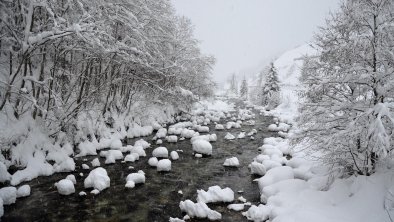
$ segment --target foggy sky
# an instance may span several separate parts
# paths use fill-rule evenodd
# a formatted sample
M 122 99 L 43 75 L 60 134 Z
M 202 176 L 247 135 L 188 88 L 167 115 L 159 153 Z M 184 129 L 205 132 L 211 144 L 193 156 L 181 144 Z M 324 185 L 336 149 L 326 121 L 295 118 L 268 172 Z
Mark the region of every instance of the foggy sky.
M 217 62 L 213 73 L 215 81 L 222 82 L 232 73 L 236 73 L 239 75 L 248 75 L 259 70 L 264 63 L 271 60 L 276 56 L 285 51 L 312 40 L 314 33 L 318 31 L 318 26 L 324 25 L 327 16 L 330 10 L 335 11 L 339 5 L 339 0 L 172 0 L 177 11 L 177 15 L 184 15 L 192 20 L 195 27 L 195 35 L 197 39 L 201 40 L 201 46 L 203 53 L 215 55 Z

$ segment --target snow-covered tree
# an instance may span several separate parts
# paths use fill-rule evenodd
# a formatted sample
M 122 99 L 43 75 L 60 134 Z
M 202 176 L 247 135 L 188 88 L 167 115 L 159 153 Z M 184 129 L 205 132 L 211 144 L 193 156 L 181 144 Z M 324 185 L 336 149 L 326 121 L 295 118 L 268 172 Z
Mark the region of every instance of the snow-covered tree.
M 302 130 L 299 136 L 299 140 L 310 146 L 313 150 L 317 150 L 323 154 L 323 160 L 332 165 L 346 169 L 350 173 L 367 174 L 373 173 L 378 160 L 392 155 L 393 145 L 393 107 L 389 103 L 393 100 L 394 82 L 394 22 L 394 2 L 390 0 L 347 0 L 341 6 L 340 11 L 327 21 L 327 26 L 317 35 L 316 44 L 321 53 L 319 57 L 309 59 L 305 65 L 302 78 L 308 89 L 306 93 L 306 100 L 301 109 L 300 125 Z
M 262 96 L 261 101 L 262 99 L 262 105 L 266 106 L 269 108 L 267 109 L 272 109 L 279 105 L 280 99 L 280 91 L 277 71 L 274 65 L 274 63 L 270 63 L 269 67 L 267 69 L 266 77 L 266 81 L 262 88 Z
M 241 85 L 240 90 L 240 94 L 241 98 L 246 99 L 248 99 L 248 85 L 245 77 L 244 77 L 242 82 Z

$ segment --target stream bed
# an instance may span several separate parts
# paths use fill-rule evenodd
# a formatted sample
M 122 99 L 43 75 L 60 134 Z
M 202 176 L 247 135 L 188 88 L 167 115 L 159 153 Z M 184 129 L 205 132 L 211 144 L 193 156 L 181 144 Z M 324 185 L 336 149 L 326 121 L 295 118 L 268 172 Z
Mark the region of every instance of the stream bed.
M 276 133 L 267 131 L 267 126 L 272 123 L 272 117 L 263 116 L 254 111 L 256 115 L 254 126 L 242 125 L 242 129 L 216 130 L 213 123 L 209 125 L 211 134 L 216 132 L 218 140 L 212 143 L 213 153 L 211 157 L 198 158 L 194 157 L 191 144 L 189 139 L 175 143 L 168 143 L 164 141 L 162 145 L 157 145 L 151 140 L 152 136 L 142 138 L 152 144 L 150 148 L 146 149 L 147 157 L 141 157 L 139 161 L 132 163 L 122 163 L 118 160 L 115 164 L 105 165 L 104 158 L 100 158 L 101 166 L 106 169 L 111 180 L 111 186 L 97 195 L 92 195 L 88 189 L 84 189 L 83 182 L 90 171 L 81 168 L 82 163 L 88 163 L 98 156 L 89 156 L 75 159 L 76 167 L 74 174 L 77 180 L 75 187 L 77 193 L 67 196 L 59 195 L 53 184 L 72 173 L 58 173 L 48 177 L 40 177 L 24 184 L 30 184 L 32 192 L 30 196 L 18 199 L 15 204 L 4 206 L 5 213 L 1 221 L 13 221 L 17 222 L 30 221 L 144 221 L 155 222 L 168 221 L 171 216 L 180 218 L 184 216 L 179 207 L 179 201 L 190 199 L 195 203 L 198 189 L 206 190 L 211 186 L 218 185 L 223 188 L 230 187 L 235 193 L 235 203 L 239 202 L 237 198 L 242 196 L 255 205 L 259 202 L 259 192 L 257 184 L 252 181 L 256 178 L 251 175 L 247 166 L 258 153 L 258 147 L 262 145 L 264 138 L 275 136 Z M 147 163 L 153 149 L 159 146 L 165 146 L 170 152 L 174 150 L 184 150 L 179 153 L 180 158 L 172 163 L 172 170 L 167 173 L 159 173 Z M 212 209 L 222 213 L 222 221 L 248 221 L 241 213 L 226 209 L 228 204 L 207 204 Z M 139 170 L 144 170 L 146 177 L 146 183 L 137 185 L 134 189 L 125 188 L 125 179 L 129 173 L 137 172 Z M 224 136 L 229 132 L 236 136 L 242 131 L 249 132 L 253 129 L 259 130 L 254 136 L 255 140 L 248 138 L 231 140 L 225 140 Z M 234 156 L 239 159 L 240 164 L 239 168 L 223 166 L 224 160 Z M 79 191 L 85 191 L 88 196 L 78 196 Z M 134 144 L 135 140 L 141 139 L 128 139 L 127 144 Z M 207 219 L 191 219 L 187 221 L 207 221 Z M 224 124 L 230 119 L 222 119 L 220 123 Z M 135 168 L 129 170 L 129 165 Z M 184 194 L 178 194 L 179 189 Z M 80 176 L 81 171 L 84 175 Z

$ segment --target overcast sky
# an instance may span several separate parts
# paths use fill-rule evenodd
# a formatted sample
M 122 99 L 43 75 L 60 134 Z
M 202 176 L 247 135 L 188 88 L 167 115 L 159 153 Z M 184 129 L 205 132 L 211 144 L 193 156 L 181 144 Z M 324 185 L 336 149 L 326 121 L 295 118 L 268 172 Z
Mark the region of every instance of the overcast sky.
M 232 73 L 236 73 L 242 75 L 257 71 L 264 63 L 283 52 L 312 40 L 313 35 L 317 30 L 318 26 L 324 25 L 324 20 L 330 10 L 335 12 L 340 0 L 172 0 L 179 15 L 184 15 L 190 18 L 195 26 L 195 34 L 196 38 L 202 41 L 201 46 L 203 52 L 214 55 L 217 59 L 217 63 L 214 70 L 214 79 L 218 82 L 222 82 Z

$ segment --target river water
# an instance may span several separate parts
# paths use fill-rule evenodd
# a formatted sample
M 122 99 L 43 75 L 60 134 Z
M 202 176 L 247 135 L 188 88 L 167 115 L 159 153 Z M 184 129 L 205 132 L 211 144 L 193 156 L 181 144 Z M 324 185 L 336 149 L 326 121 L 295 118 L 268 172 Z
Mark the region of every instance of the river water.
M 272 117 L 261 116 L 256 112 L 256 126 L 247 126 L 243 125 L 241 129 L 215 130 L 213 124 L 210 125 L 210 133 L 216 133 L 218 138 L 217 142 L 212 142 L 213 148 L 213 153 L 211 157 L 194 158 L 191 144 L 189 139 L 172 144 L 164 142 L 161 146 L 167 147 L 169 151 L 176 150 L 183 150 L 183 153 L 179 152 L 180 159 L 172 162 L 172 170 L 167 173 L 160 173 L 146 163 L 152 151 L 158 145 L 153 145 L 146 150 L 147 156 L 134 163 L 122 163 L 118 161 L 114 164 L 104 166 L 104 158 L 100 158 L 101 165 L 106 169 L 111 180 L 111 186 L 97 195 L 89 194 L 90 190 L 84 190 L 83 181 L 90 171 L 81 169 L 81 164 L 86 162 L 82 159 L 87 159 L 89 165 L 94 156 L 76 159 L 77 168 L 74 174 L 77 180 L 76 193 L 68 196 L 59 195 L 53 184 L 71 173 L 61 173 L 46 177 L 40 177 L 27 183 L 32 189 L 31 196 L 24 198 L 19 198 L 15 204 L 4 207 L 5 213 L 1 221 L 119 221 L 168 221 L 170 216 L 181 218 L 185 215 L 180 211 L 179 202 L 190 198 L 195 203 L 197 195 L 197 188 L 206 190 L 211 186 L 218 185 L 222 187 L 230 187 L 235 193 L 235 198 L 242 196 L 254 205 L 259 203 L 259 192 L 257 183 L 253 182 L 254 177 L 249 172 L 248 165 L 258 153 L 257 148 L 263 144 L 263 139 L 277 134 L 267 130 L 267 126 L 272 123 Z M 207 204 L 210 208 L 222 213 L 222 221 L 248 221 L 238 212 L 227 210 L 227 204 Z M 139 185 L 132 189 L 125 188 L 125 179 L 128 174 L 142 169 L 146 175 L 146 183 Z M 253 129 L 259 129 L 253 141 L 249 138 L 231 140 L 224 140 L 225 133 L 229 132 L 236 136 L 242 131 L 249 132 Z M 223 167 L 224 159 L 236 156 L 240 162 L 240 168 Z M 78 196 L 79 191 L 86 191 L 88 196 Z M 206 221 L 206 219 L 191 219 L 190 221 Z M 151 142 L 151 137 L 143 137 L 146 141 Z M 130 144 L 134 144 L 135 139 L 126 141 Z M 225 124 L 227 120 L 223 119 L 221 123 Z M 178 190 L 182 190 L 183 195 L 179 194 Z M 79 176 L 80 171 L 85 176 Z M 132 165 L 135 169 L 128 169 Z

